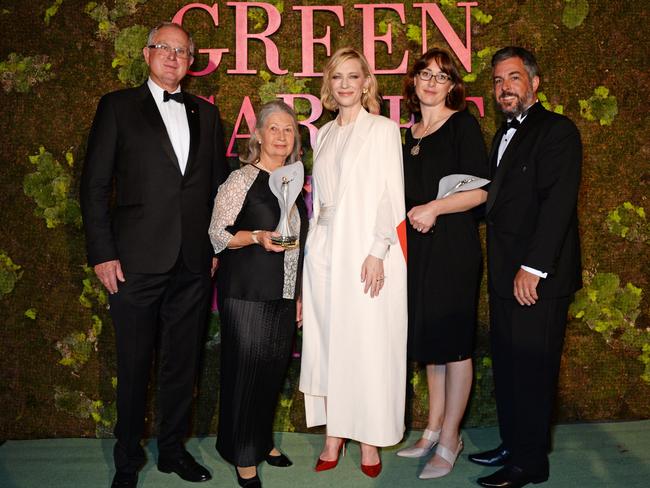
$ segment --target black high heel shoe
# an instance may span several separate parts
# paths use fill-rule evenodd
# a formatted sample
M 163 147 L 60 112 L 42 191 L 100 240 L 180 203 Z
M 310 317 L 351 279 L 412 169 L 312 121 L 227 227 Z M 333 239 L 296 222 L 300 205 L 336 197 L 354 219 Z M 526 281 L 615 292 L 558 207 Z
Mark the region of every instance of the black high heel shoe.
M 293 465 L 292 461 L 288 457 L 282 453 L 276 456 L 274 456 L 269 453 L 265 458 L 265 461 L 270 465 L 276 467 L 288 467 Z
M 235 468 L 237 476 L 237 480 L 240 487 L 245 488 L 262 488 L 261 480 L 256 472 L 255 477 L 249 478 L 242 478 L 239 473 L 239 472 L 236 466 Z

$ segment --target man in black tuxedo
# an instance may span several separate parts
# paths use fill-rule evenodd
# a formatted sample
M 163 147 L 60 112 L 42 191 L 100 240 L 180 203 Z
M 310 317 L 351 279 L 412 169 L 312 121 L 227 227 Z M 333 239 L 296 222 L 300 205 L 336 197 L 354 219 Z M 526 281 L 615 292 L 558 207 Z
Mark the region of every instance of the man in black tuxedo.
M 495 102 L 508 121 L 494 136 L 491 153 L 491 179 L 486 208 L 491 340 L 498 418 L 502 443 L 497 449 L 469 456 L 471 460 L 484 466 L 504 466 L 492 475 L 477 479 L 479 484 L 486 487 L 518 487 L 547 480 L 549 475 L 550 423 L 556 390 L 568 309 L 573 293 L 581 287 L 581 273 L 577 210 L 582 154 L 580 135 L 575 125 L 567 117 L 543 109 L 536 96 L 540 81 L 538 65 L 532 53 L 520 47 L 506 47 L 495 54 L 492 61 Z
M 138 471 L 146 460 L 140 443 L 143 433 L 147 388 L 154 351 L 158 347 L 158 470 L 165 472 L 174 472 L 187 481 L 205 481 L 212 477 L 185 449 L 183 441 L 189 430 L 189 420 L 196 373 L 209 306 L 211 266 L 215 266 L 208 230 L 216 190 L 228 173 L 218 108 L 182 90 L 180 84 L 193 60 L 194 46 L 190 36 L 179 24 L 163 23 L 152 30 L 143 53 L 150 72 L 148 81 L 140 87 L 108 93 L 100 100 L 89 137 L 81 185 L 81 200 L 89 263 L 109 293 L 110 308 L 115 330 L 117 358 L 117 412 L 114 487 L 136 487 Z

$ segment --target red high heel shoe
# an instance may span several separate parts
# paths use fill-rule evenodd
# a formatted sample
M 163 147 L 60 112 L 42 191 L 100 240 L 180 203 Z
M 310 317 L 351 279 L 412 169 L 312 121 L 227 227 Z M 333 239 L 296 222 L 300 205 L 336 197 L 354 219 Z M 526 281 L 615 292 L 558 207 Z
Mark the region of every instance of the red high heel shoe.
M 361 464 L 361 471 L 367 476 L 372 478 L 376 478 L 381 472 L 382 468 L 382 464 L 381 459 L 380 460 L 377 464 L 371 465 L 366 465 L 362 463 Z
M 341 456 L 345 456 L 345 449 L 346 439 L 342 439 L 338 451 L 336 459 L 332 461 L 324 460 L 319 457 L 316 464 L 315 468 L 314 468 L 316 472 L 320 472 L 332 469 L 336 467 Z

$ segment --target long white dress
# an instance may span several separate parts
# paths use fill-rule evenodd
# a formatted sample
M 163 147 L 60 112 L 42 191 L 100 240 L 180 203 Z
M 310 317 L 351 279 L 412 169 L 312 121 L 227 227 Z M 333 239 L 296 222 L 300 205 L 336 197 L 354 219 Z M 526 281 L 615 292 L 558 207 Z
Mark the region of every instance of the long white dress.
M 398 231 L 405 218 L 400 130 L 395 123 L 383 117 L 369 114 L 363 109 L 353 124 L 341 127 L 333 120 L 319 131 L 313 170 L 313 192 L 314 210 L 306 246 L 303 286 L 303 344 L 300 389 L 305 395 L 306 417 L 308 427 L 326 424 L 328 435 L 352 439 L 376 446 L 389 446 L 398 442 L 403 436 L 406 371 L 406 261 Z M 360 281 L 361 265 L 369 253 L 384 260 L 385 285 L 377 298 L 363 293 L 364 284 Z

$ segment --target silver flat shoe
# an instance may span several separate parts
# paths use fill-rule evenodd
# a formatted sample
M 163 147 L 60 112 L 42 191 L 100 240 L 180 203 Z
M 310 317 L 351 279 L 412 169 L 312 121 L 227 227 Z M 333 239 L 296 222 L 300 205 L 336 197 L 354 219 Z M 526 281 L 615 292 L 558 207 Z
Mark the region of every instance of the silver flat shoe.
M 448 463 L 451 465 L 448 467 L 437 467 L 433 466 L 427 462 L 419 476 L 420 479 L 431 479 L 443 477 L 449 474 L 452 470 L 459 454 L 462 451 L 463 447 L 462 437 L 459 436 L 458 444 L 455 452 L 440 444 L 439 443 L 434 454 L 438 455 Z
M 433 448 L 438 442 L 441 430 L 433 431 L 425 428 L 421 438 L 427 441 L 426 447 L 419 447 L 413 446 L 401 449 L 396 454 L 401 457 L 412 458 L 418 458 L 423 457 L 429 454 Z

